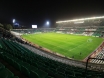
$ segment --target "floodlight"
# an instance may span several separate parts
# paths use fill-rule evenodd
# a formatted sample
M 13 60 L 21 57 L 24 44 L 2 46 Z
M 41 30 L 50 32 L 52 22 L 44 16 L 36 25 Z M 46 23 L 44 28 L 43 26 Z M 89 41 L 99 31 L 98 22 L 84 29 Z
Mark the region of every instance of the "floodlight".
M 48 20 L 46 23 L 48 26 L 50 24 Z
M 77 21 L 75 22 L 73 23 L 75 24 L 84 23 L 84 21 Z
M 70 22 L 82 21 L 87 20 L 95 19 L 99 19 L 104 18 L 104 16 L 100 16 L 98 17 L 93 17 L 87 18 L 75 19 L 71 20 L 59 21 L 55 22 L 57 23 Z
M 13 23 L 15 23 L 15 19 L 13 19 Z

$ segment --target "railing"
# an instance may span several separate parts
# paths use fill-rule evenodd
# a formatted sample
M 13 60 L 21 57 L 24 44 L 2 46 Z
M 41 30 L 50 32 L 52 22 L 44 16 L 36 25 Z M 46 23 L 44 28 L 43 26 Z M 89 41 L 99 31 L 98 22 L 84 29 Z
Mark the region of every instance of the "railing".
M 85 75 L 86 77 L 87 75 L 87 73 L 89 60 L 93 59 L 102 60 L 104 61 L 104 59 L 94 58 L 89 57 L 87 60 L 86 64 Z M 98 69 L 101 71 L 104 71 L 102 70 Z

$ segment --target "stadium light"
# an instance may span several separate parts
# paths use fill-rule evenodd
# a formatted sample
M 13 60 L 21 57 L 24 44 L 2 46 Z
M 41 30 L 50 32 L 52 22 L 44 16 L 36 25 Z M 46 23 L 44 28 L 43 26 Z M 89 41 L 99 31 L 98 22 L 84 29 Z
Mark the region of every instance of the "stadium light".
M 15 19 L 13 19 L 13 23 L 15 23 Z
M 83 23 L 85 22 L 83 21 L 75 21 L 74 24 Z
M 75 19 L 71 20 L 59 21 L 55 22 L 57 23 L 70 22 L 81 21 L 94 19 L 99 19 L 104 18 L 104 16 L 101 16 L 97 17 L 93 17 L 87 18 Z
M 46 23 L 46 25 L 49 25 L 50 24 L 48 20 Z

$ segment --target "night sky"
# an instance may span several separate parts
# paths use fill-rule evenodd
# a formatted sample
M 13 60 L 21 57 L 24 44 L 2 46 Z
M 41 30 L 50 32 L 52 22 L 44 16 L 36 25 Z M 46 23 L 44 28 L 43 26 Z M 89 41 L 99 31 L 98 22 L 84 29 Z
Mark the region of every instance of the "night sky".
M 45 25 L 46 21 L 50 21 L 50 27 L 55 27 L 55 23 L 56 21 L 72 19 L 79 18 L 87 17 L 98 16 L 103 16 L 104 14 L 104 6 L 103 2 L 99 1 L 101 0 L 96 1 L 98 0 L 75 0 L 77 1 L 73 0 L 0 0 L 0 22 L 12 23 L 12 19 L 15 18 L 17 22 L 18 21 L 21 24 L 26 26 L 31 27 L 32 24 L 37 24 L 39 28 L 40 27 L 41 27 Z

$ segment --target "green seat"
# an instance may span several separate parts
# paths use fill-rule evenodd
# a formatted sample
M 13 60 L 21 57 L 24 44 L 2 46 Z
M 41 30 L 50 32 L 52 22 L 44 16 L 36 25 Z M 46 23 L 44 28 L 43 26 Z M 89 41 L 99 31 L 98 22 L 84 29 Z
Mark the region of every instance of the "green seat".
M 9 61 L 7 61 L 10 65 L 14 65 L 14 60 L 10 58 L 6 59 Z
M 30 76 L 30 72 L 26 67 L 22 66 L 21 67 L 21 72 L 25 75 L 29 77 Z
M 27 62 L 30 64 L 32 64 L 32 60 L 31 60 L 27 58 L 26 61 Z
M 55 74 L 55 78 L 65 78 L 65 77 L 59 74 Z
M 66 75 L 67 74 L 57 71 L 56 73 L 61 75 L 65 77 Z
M 9 63 L 13 66 L 14 66 L 14 60 L 13 59 L 9 59 Z
M 11 71 L 7 69 L 4 69 L 0 71 L 0 78 L 13 78 L 14 76 L 14 75 Z
M 83 74 L 79 72 L 75 72 L 75 76 L 78 77 L 83 77 L 84 75 Z
M 22 60 L 17 59 L 19 58 L 13 57 L 12 58 L 16 61 L 14 62 L 18 62 L 18 63 Z
M 55 77 L 48 76 L 45 78 L 53 78 Z
M 48 68 L 46 68 L 46 71 L 49 75 L 50 76 L 54 77 L 55 76 L 55 72 Z
M 15 57 L 13 57 L 15 62 L 17 62 L 21 67 L 22 63 L 22 60 L 19 59 Z
M 68 78 L 78 78 L 76 77 L 71 75 L 67 75 Z
M 40 69 L 45 71 L 46 73 L 48 68 L 49 67 L 44 66 L 41 66 Z
M 1 54 L 2 59 L 6 60 L 5 59 L 5 57 L 6 53 L 4 52 L 2 53 Z
M 30 71 L 30 78 L 40 78 L 38 74 L 36 72 L 32 71 Z
M 4 69 L 5 67 L 1 62 L 0 65 L 0 70 Z
M 0 54 L 0 58 L 4 59 L 4 56 L 1 52 Z
M 22 58 L 23 61 L 27 62 L 27 58 L 23 57 L 25 58 Z
M 8 56 L 4 55 L 4 59 L 7 63 L 8 61 Z
M 31 70 L 35 72 L 39 69 L 38 68 L 31 65 L 30 66 L 29 70 L 31 71 Z
M 38 74 L 40 78 L 46 78 L 48 75 L 48 73 L 44 72 L 44 71 L 39 69 L 36 73 Z
M 17 70 L 21 71 L 21 67 L 19 63 L 15 62 L 14 61 L 14 66 Z
M 20 78 L 18 76 L 14 76 L 13 78 Z
M 36 67 L 38 67 L 37 63 L 36 62 L 32 62 L 32 65 Z
M 65 69 L 63 68 L 58 68 L 57 71 L 64 73 L 65 71 Z
M 65 73 L 70 75 L 74 76 L 74 74 L 72 70 L 66 70 Z
M 21 63 L 21 65 L 27 68 L 31 67 L 30 66 L 30 64 L 25 62 L 21 62 L 23 61 L 19 62 Z

